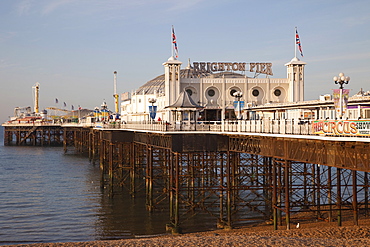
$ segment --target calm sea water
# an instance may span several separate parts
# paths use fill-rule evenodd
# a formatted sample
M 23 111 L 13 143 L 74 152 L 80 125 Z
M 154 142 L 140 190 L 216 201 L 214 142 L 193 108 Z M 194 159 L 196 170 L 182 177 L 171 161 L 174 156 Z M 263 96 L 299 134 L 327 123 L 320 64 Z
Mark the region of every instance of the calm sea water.
M 99 167 L 90 163 L 86 157 L 69 154 L 63 154 L 63 149 L 59 147 L 11 147 L 3 145 L 3 128 L 0 126 L 0 245 L 26 243 L 49 242 L 84 241 L 107 239 L 129 238 L 135 235 L 160 234 L 165 232 L 165 224 L 169 222 L 168 212 L 157 212 L 150 214 L 145 208 L 145 201 L 144 196 L 139 196 L 133 199 L 124 193 L 116 193 L 113 198 L 109 197 L 106 191 L 100 189 L 100 176 Z

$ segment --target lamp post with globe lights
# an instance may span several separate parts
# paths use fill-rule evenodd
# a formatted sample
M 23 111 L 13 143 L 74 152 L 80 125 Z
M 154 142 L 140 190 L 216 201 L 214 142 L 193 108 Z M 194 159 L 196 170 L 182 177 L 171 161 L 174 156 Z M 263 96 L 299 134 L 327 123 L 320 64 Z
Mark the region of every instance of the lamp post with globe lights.
M 243 95 L 244 94 L 240 91 L 237 91 L 233 93 L 233 95 L 236 99 L 238 103 L 237 104 L 238 112 L 237 119 L 240 120 L 241 118 L 241 109 L 240 100 Z
M 340 95 L 339 98 L 339 115 L 338 113 L 339 118 L 342 118 L 343 114 L 343 107 L 344 103 L 343 92 L 343 86 L 344 84 L 348 84 L 350 80 L 350 77 L 344 75 L 344 73 L 339 73 L 339 76 L 332 77 L 335 84 L 339 84 L 340 85 L 339 90 Z
M 343 85 L 346 84 L 348 84 L 350 80 L 350 77 L 346 76 L 344 76 L 344 73 L 340 73 L 338 77 L 337 76 L 333 77 L 334 82 L 335 84 L 339 84 L 340 85 L 340 89 L 343 89 Z
M 149 111 L 150 117 L 152 120 L 152 122 L 155 118 L 156 114 L 156 106 L 154 106 L 154 102 L 155 104 L 157 100 L 156 98 L 150 98 L 149 97 L 148 102 L 151 103 L 151 107 L 149 107 Z

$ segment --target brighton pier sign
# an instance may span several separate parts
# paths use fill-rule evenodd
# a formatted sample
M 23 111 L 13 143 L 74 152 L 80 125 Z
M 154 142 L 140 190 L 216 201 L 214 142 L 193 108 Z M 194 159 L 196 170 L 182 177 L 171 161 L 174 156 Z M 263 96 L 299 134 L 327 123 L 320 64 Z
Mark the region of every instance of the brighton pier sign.
M 272 63 L 255 63 L 235 62 L 193 62 L 193 67 L 195 72 L 211 72 L 232 71 L 247 71 L 246 68 L 247 64 L 249 64 L 249 72 L 261 73 L 262 74 L 273 75 L 272 70 Z

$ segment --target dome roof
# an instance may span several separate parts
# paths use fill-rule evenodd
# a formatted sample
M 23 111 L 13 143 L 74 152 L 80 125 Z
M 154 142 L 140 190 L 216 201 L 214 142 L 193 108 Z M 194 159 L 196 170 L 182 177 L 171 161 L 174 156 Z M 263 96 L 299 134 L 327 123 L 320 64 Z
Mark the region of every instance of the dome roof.
M 243 78 L 247 77 L 245 75 L 232 72 L 220 72 L 216 73 L 208 72 L 196 72 L 189 64 L 185 69 L 181 69 L 180 72 L 180 78 L 235 78 Z M 154 90 L 155 91 L 160 94 L 164 94 L 165 75 L 163 74 L 149 81 L 136 90 L 136 94 L 154 94 Z
M 294 57 L 290 62 L 285 64 L 285 66 L 292 65 L 305 65 L 307 64 L 296 57 Z

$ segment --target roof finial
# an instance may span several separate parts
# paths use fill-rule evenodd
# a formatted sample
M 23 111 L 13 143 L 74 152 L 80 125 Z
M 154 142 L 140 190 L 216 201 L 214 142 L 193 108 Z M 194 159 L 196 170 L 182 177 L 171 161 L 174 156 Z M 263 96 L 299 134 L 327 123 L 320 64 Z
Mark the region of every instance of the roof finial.
M 190 58 L 188 58 L 188 64 L 186 68 L 187 69 L 192 69 L 191 63 L 190 62 Z

